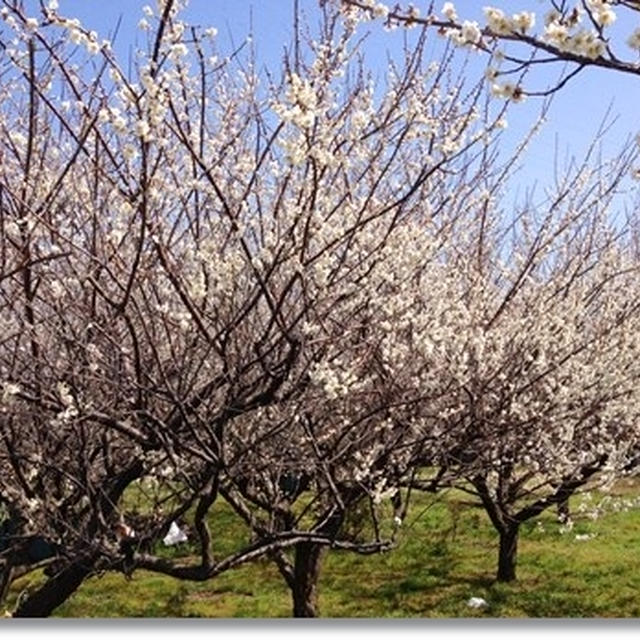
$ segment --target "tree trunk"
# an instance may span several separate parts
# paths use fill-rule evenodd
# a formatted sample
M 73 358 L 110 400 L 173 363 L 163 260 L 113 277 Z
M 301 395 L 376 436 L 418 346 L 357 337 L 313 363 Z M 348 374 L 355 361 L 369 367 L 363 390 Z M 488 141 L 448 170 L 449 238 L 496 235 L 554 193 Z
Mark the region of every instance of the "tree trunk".
M 78 554 L 78 559 L 64 567 L 47 581 L 38 589 L 19 603 L 12 617 L 23 617 L 32 618 L 47 617 L 79 588 L 85 579 L 92 574 L 99 555 L 86 550 L 83 555 Z M 127 487 L 143 473 L 143 465 L 141 459 L 135 459 L 131 464 L 107 482 L 100 501 L 102 515 L 105 520 L 112 514 L 117 504 Z M 90 523 L 86 533 L 87 539 L 92 539 L 98 528 L 98 521 L 96 517 Z
M 13 577 L 14 567 L 9 561 L 0 569 L 0 605 L 3 604 L 8 594 L 9 590 Z
M 294 574 L 291 586 L 293 601 L 293 616 L 297 618 L 318 617 L 318 584 L 322 562 L 326 550 L 326 546 L 313 543 L 298 543 L 295 547 Z
M 518 541 L 519 525 L 510 525 L 500 531 L 498 572 L 497 573 L 497 580 L 501 582 L 508 582 L 516 579 L 517 545 Z
M 93 570 L 94 558 L 84 558 L 69 565 L 21 602 L 12 617 L 40 618 L 50 616 L 56 608 L 72 595 Z
M 561 501 L 557 503 L 557 509 L 558 519 L 562 522 L 567 522 L 570 518 L 570 513 L 569 500 L 568 498 Z

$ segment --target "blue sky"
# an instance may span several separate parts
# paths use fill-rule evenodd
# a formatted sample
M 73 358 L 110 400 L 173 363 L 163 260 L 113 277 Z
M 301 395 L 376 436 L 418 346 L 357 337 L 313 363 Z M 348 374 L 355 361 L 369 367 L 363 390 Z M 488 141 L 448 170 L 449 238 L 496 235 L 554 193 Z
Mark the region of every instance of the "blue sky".
M 597 130 L 608 109 L 616 121 L 609 132 L 603 149 L 605 155 L 616 153 L 625 139 L 640 132 L 640 78 L 593 68 L 585 70 L 556 96 L 550 110 L 547 123 L 531 148 L 518 181 L 527 184 L 534 182 L 543 183 L 549 178 L 553 165 L 554 148 L 557 144 L 562 156 L 581 155 Z M 188 21 L 202 25 L 218 27 L 222 51 L 228 47 L 231 37 L 238 44 L 248 34 L 252 24 L 255 45 L 259 61 L 272 68 L 278 65 L 285 45 L 290 42 L 293 29 L 292 10 L 293 0 L 192 0 L 185 16 Z M 97 30 L 105 38 L 122 16 L 122 25 L 116 48 L 126 55 L 135 41 L 144 36 L 136 28 L 145 4 L 155 5 L 155 0 L 59 0 L 61 14 L 78 17 L 88 26 Z M 368 47 L 369 64 L 384 70 L 386 53 L 398 51 L 402 36 L 400 32 L 385 32 L 379 24 L 371 24 Z M 540 106 L 540 99 L 531 99 L 511 110 L 504 145 L 515 144 L 529 127 Z M 543 14 L 549 4 L 539 0 L 493 0 L 490 4 L 514 11 L 524 8 Z M 527 80 L 532 88 L 543 88 L 560 73 L 561 67 L 555 64 L 552 69 L 545 65 L 545 72 Z M 459 15 L 480 18 L 483 5 L 489 3 L 470 0 L 455 2 Z M 316 0 L 300 0 L 301 7 L 312 24 L 316 23 L 319 15 Z M 640 24 L 640 15 L 637 23 L 621 14 L 615 29 L 622 34 L 627 34 Z M 36 0 L 26 0 L 36 11 Z M 416 0 L 414 4 L 428 6 L 426 1 Z

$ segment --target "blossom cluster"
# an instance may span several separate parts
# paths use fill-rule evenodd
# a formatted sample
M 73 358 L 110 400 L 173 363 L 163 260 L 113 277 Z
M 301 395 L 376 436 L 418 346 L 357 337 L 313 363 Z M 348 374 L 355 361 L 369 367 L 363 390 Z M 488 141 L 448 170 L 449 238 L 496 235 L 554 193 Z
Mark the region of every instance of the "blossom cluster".
M 587 57 L 594 60 L 604 55 L 606 51 L 606 43 L 595 30 L 591 29 L 580 28 L 576 30 L 566 24 L 562 18 L 556 18 L 549 21 L 545 28 L 544 36 L 547 41 L 555 46 L 561 51 Z
M 535 26 L 535 13 L 524 11 L 509 16 L 500 9 L 488 6 L 483 9 L 487 21 L 487 25 L 491 32 L 496 34 L 503 35 L 514 33 L 526 34 Z

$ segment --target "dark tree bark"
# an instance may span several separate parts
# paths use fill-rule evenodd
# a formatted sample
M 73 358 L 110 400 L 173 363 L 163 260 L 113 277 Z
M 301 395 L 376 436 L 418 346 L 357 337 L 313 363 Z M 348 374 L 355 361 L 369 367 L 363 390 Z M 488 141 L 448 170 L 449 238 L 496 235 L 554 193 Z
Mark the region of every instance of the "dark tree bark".
M 44 584 L 20 603 L 12 616 L 32 618 L 48 617 L 78 589 L 86 578 L 92 574 L 99 556 L 96 552 L 85 552 L 72 557 L 78 558 L 64 566 Z M 114 477 L 107 483 L 105 494 L 102 499 L 102 514 L 106 519 L 110 516 L 127 487 L 142 474 L 143 466 L 141 460 L 134 460 L 130 465 Z M 90 539 L 94 536 L 98 526 L 97 519 L 90 523 L 86 535 Z
M 14 568 L 11 562 L 7 561 L 7 562 L 0 570 L 0 605 L 3 604 L 8 594 L 9 588 L 11 584 L 13 577 Z
M 51 578 L 41 587 L 21 602 L 12 617 L 40 618 L 50 616 L 56 608 L 75 592 L 82 583 L 94 570 L 95 557 L 87 557 L 72 563 L 63 569 L 56 575 Z
M 486 479 L 480 475 L 472 479 L 473 484 L 494 527 L 499 535 L 499 550 L 497 580 L 501 582 L 508 582 L 516 579 L 517 544 L 520 524 L 523 520 L 509 514 L 492 496 L 487 486 Z
M 294 572 L 291 587 L 293 602 L 293 617 L 301 618 L 317 617 L 319 612 L 318 607 L 318 583 L 323 559 L 328 547 L 315 543 L 301 543 L 295 546 Z
M 327 545 L 309 542 L 305 542 L 295 545 L 293 569 L 289 578 L 283 574 L 288 583 L 292 593 L 293 605 L 293 616 L 297 618 L 304 617 L 315 617 L 319 616 L 318 601 L 318 584 L 323 561 L 328 549 Z M 328 514 L 323 524 L 318 531 L 330 539 L 335 538 L 342 525 L 346 513 L 341 510 Z M 354 495 L 347 492 L 345 496 L 347 504 Z
M 517 548 L 519 529 L 519 524 L 511 524 L 499 531 L 499 555 L 497 576 L 497 580 L 501 582 L 508 582 L 516 579 Z
M 567 522 L 570 518 L 570 514 L 569 499 L 567 498 L 558 502 L 557 507 L 557 511 L 558 519 L 562 522 Z

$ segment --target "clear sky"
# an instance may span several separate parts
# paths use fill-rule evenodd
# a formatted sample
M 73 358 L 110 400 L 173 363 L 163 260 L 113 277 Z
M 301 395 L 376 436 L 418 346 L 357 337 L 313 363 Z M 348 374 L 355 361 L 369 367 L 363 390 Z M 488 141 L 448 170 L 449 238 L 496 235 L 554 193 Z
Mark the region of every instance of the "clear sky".
M 640 78 L 593 68 L 585 70 L 566 87 L 556 95 L 550 111 L 547 123 L 528 154 L 520 177 L 523 183 L 544 183 L 550 175 L 556 141 L 562 154 L 580 156 L 598 128 L 610 106 L 611 117 L 617 119 L 608 134 L 604 154 L 614 154 L 628 136 L 635 136 L 640 130 Z M 293 29 L 292 10 L 293 0 L 192 0 L 185 14 L 187 20 L 205 26 L 218 27 L 222 48 L 226 49 L 231 39 L 236 43 L 241 42 L 252 29 L 259 61 L 272 68 L 277 66 L 285 45 L 290 42 Z M 97 30 L 103 38 L 107 36 L 121 16 L 122 24 L 117 43 L 118 52 L 126 54 L 137 40 L 145 36 L 136 27 L 145 4 L 155 4 L 155 0 L 59 0 L 61 13 L 68 16 L 77 16 L 88 26 Z M 386 54 L 398 51 L 402 36 L 401 32 L 385 32 L 380 24 L 371 24 L 367 48 L 370 65 L 384 71 Z M 505 145 L 518 142 L 540 107 L 540 99 L 531 99 L 511 110 Z M 489 3 L 513 12 L 525 8 L 544 14 L 549 4 L 541 0 L 494 0 Z M 545 65 L 545 71 L 528 79 L 530 88 L 543 88 L 561 72 L 561 66 L 555 65 L 551 68 Z M 482 8 L 489 1 L 462 0 L 455 3 L 459 14 L 480 19 Z M 312 25 L 316 23 L 319 12 L 316 0 L 300 0 L 301 8 Z M 614 28 L 625 35 L 640 25 L 622 16 Z M 413 0 L 417 6 L 428 6 L 427 0 Z M 38 3 L 34 0 L 26 0 L 35 12 Z M 623 54 L 632 54 L 631 50 L 623 47 Z

